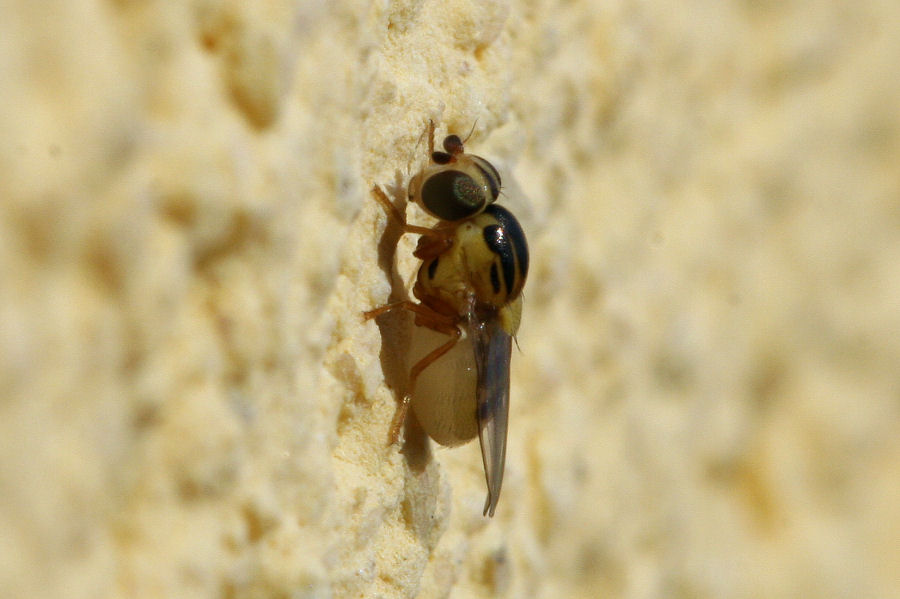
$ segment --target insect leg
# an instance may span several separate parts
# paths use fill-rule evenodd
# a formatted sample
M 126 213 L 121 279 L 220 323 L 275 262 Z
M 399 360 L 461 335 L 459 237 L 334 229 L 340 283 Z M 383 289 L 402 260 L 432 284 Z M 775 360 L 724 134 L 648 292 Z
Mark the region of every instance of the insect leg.
M 416 314 L 415 324 L 451 336 L 448 341 L 429 353 L 415 364 L 410 370 L 408 391 L 404 395 L 392 421 L 389 433 L 389 445 L 396 443 L 399 437 L 399 432 L 405 420 L 416 379 L 424 369 L 452 349 L 461 336 L 461 331 L 457 323 L 458 318 L 442 314 L 425 305 L 406 300 L 387 304 L 363 313 L 366 321 L 398 308 L 403 308 Z
M 428 156 L 431 157 L 434 152 L 434 138 L 435 126 L 433 120 L 429 119 L 428 127 L 426 129 L 426 133 L 428 140 Z
M 376 200 L 382 207 L 385 211 L 388 217 L 392 219 L 402 228 L 404 233 L 410 233 L 424 235 L 432 232 L 432 229 L 425 227 L 410 225 L 405 222 L 405 218 L 389 199 L 383 190 L 379 186 L 375 185 L 371 190 Z
M 414 391 L 416 379 L 422 371 L 452 349 L 460 339 L 461 333 L 460 329 L 454 325 L 452 332 L 446 331 L 441 331 L 452 335 L 449 340 L 429 353 L 415 364 L 410 370 L 408 391 L 404 396 L 403 400 L 394 417 L 389 433 L 389 444 L 396 443 L 399 436 L 399 432 L 405 420 L 409 405 L 411 396 Z
M 414 303 L 407 300 L 386 304 L 377 308 L 363 312 L 363 316 L 364 320 L 370 320 L 390 311 L 397 308 L 404 307 L 404 305 Z

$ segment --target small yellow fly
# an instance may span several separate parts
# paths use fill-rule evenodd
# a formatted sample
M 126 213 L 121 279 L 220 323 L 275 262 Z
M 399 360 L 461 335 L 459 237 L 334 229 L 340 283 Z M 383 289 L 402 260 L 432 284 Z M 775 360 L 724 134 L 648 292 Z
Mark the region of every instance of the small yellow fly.
M 493 517 L 499 497 L 504 472 L 509 402 L 509 375 L 511 346 L 521 319 L 523 287 L 528 273 L 529 256 L 526 238 L 518 220 L 506 209 L 496 204 L 502 183 L 498 172 L 486 159 L 464 152 L 464 143 L 457 135 L 448 135 L 443 142 L 444 151 L 434 151 L 434 124 L 428 124 L 429 164 L 409 180 L 408 197 L 439 222 L 431 228 L 406 224 L 399 211 L 377 185 L 371 192 L 389 215 L 402 225 L 403 232 L 421 235 L 413 255 L 422 261 L 412 293 L 419 301 L 405 301 L 389 304 L 364 313 L 367 320 L 399 307 L 415 313 L 415 324 L 450 337 L 416 362 L 410 370 L 408 390 L 396 414 L 390 432 L 390 442 L 396 442 L 411 401 L 418 420 L 433 439 L 444 445 L 458 445 L 479 435 L 488 490 L 483 514 Z M 469 343 L 471 354 L 453 359 L 465 370 L 472 370 L 464 364 L 474 362 L 475 386 L 465 384 L 466 372 L 459 372 L 459 381 L 448 380 L 429 387 L 429 398 L 416 393 L 416 380 L 424 370 L 456 348 Z

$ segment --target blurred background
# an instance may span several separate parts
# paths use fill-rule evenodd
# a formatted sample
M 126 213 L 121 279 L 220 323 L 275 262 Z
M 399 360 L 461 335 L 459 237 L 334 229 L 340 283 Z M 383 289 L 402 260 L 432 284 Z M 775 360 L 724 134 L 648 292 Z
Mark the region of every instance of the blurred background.
M 0 10 L 0 597 L 574 597 L 679 598 L 900 597 L 900 79 L 900 6 L 886 1 L 837 2 L 498 0 L 96 2 L 11 2 Z M 514 357 L 506 481 L 495 518 L 483 519 L 484 481 L 478 443 L 448 450 L 431 443 L 413 420 L 399 446 L 386 446 L 387 431 L 405 382 L 412 323 L 404 315 L 365 323 L 360 312 L 410 294 L 415 236 L 400 237 L 368 192 L 377 183 L 402 207 L 406 182 L 424 159 L 422 133 L 429 118 L 443 134 L 473 132 L 465 148 L 494 162 L 504 177 L 504 201 L 526 226 L 532 263 Z M 428 225 L 427 216 L 410 206 L 408 221 Z

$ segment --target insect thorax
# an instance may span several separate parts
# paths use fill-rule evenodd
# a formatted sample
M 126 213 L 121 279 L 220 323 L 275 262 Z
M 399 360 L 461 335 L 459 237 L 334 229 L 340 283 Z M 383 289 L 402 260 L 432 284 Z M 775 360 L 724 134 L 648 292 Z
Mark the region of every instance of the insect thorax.
M 499 207 L 491 206 L 487 211 L 456 226 L 452 232 L 452 245 L 438 256 L 424 260 L 419 270 L 415 293 L 419 299 L 434 306 L 445 305 L 444 312 L 465 315 L 477 304 L 480 311 L 499 311 L 519 297 L 527 268 L 527 247 L 518 229 L 510 231 L 497 217 L 508 213 Z M 509 236 L 519 234 L 522 240 L 511 240 Z

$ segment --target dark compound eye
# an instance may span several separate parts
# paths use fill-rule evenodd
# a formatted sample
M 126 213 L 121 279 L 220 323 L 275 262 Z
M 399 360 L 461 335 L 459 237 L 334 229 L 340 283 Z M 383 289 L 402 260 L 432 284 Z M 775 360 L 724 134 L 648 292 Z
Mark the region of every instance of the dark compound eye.
M 469 175 L 456 170 L 448 170 L 434 174 L 426 180 L 422 187 L 421 194 L 423 207 L 430 213 L 439 219 L 453 221 L 464 219 L 476 214 L 483 208 L 485 201 L 483 188 L 476 183 Z
M 499 195 L 501 184 L 501 178 L 499 173 L 491 163 L 484 159 L 478 156 L 470 155 L 473 163 L 482 173 L 489 186 L 493 200 L 496 201 Z

